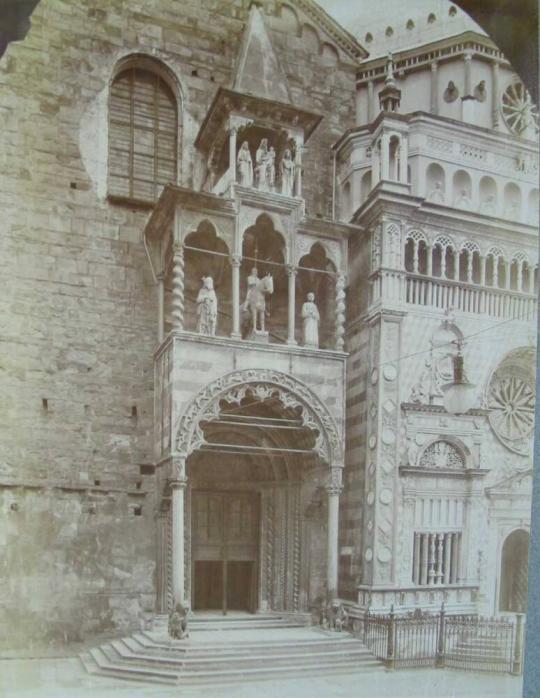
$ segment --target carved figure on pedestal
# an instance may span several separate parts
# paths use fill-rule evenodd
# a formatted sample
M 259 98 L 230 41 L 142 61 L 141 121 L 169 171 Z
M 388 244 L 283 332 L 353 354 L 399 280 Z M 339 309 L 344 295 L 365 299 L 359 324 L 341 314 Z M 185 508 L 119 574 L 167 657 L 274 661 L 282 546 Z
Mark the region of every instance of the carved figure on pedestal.
M 268 175 L 269 157 L 268 142 L 266 138 L 263 138 L 256 152 L 256 184 L 257 188 L 264 191 L 268 191 L 269 187 L 268 182 Z
M 496 215 L 496 201 L 495 196 L 492 194 L 487 196 L 481 205 L 480 212 L 489 215 Z
M 237 160 L 238 181 L 242 186 L 251 187 L 253 186 L 253 166 L 252 157 L 249 148 L 248 142 L 244 141 L 238 153 Z
M 315 302 L 315 296 L 313 292 L 308 293 L 306 302 L 302 305 L 301 316 L 303 320 L 303 343 L 305 347 L 319 348 L 319 332 L 320 316 L 319 311 Z
M 214 336 L 216 331 L 217 319 L 217 310 L 218 306 L 217 297 L 214 289 L 212 277 L 208 276 L 203 277 L 203 285 L 198 294 L 197 301 L 197 330 L 200 334 Z
M 344 608 L 343 603 L 337 604 L 332 604 L 332 626 L 334 630 L 340 632 L 347 627 L 348 621 L 348 615 Z
M 519 220 L 520 218 L 519 202 L 516 197 L 512 199 L 512 200 L 506 208 L 505 213 L 505 217 L 509 219 L 515 220 Z
M 188 610 L 179 602 L 169 616 L 168 629 L 169 636 L 174 639 L 184 639 L 189 637 L 187 618 Z
M 468 193 L 466 189 L 462 189 L 459 196 L 456 199 L 454 203 L 455 207 L 467 210 L 470 210 L 472 205 L 471 199 L 469 198 Z
M 433 189 L 429 192 L 428 197 L 428 201 L 436 203 L 444 203 L 444 192 L 442 188 L 442 185 L 440 181 L 436 181 Z
M 292 158 L 291 150 L 287 148 L 284 152 L 280 167 L 281 171 L 281 193 L 287 196 L 293 196 L 295 173 L 295 164 Z
M 265 296 L 273 293 L 273 279 L 271 275 L 267 274 L 260 280 L 258 276 L 258 270 L 254 266 L 247 280 L 247 290 L 246 299 L 243 305 L 242 310 L 250 313 L 253 334 L 266 334 L 265 325 L 266 305 Z

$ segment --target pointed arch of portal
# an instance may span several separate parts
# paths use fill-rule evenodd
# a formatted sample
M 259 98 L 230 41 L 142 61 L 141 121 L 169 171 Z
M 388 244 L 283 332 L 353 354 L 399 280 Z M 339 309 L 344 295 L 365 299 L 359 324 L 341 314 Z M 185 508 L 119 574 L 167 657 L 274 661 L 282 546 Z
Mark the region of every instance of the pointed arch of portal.
M 334 468 L 343 466 L 343 442 L 335 421 L 322 401 L 303 383 L 294 377 L 275 370 L 265 369 L 245 369 L 231 372 L 210 383 L 197 394 L 179 418 L 176 430 L 175 443 L 177 455 L 185 459 L 206 442 L 200 424 L 218 419 L 221 400 L 240 403 L 249 391 L 256 400 L 264 400 L 275 395 L 285 407 L 299 410 L 303 425 L 316 433 L 315 451 L 324 463 Z

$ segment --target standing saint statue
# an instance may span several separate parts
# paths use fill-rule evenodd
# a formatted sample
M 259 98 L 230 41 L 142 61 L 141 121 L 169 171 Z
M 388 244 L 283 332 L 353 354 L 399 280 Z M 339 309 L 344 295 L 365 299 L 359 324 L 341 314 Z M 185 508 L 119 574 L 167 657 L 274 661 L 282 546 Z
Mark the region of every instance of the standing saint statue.
M 208 276 L 202 278 L 203 285 L 198 294 L 197 299 L 197 330 L 200 334 L 214 336 L 216 332 L 217 318 L 217 310 L 218 306 L 217 297 L 214 289 L 212 277 Z
M 256 184 L 257 188 L 264 191 L 268 191 L 268 169 L 269 161 L 268 142 L 266 138 L 263 138 L 256 152 Z
M 470 210 L 472 206 L 472 202 L 468 195 L 468 191 L 466 189 L 462 189 L 459 196 L 455 199 L 454 206 L 457 208 L 465 209 L 466 210 Z
M 428 196 L 428 200 L 431 202 L 440 203 L 444 203 L 444 192 L 440 181 L 436 181 L 433 189 L 429 192 Z
M 292 158 L 291 149 L 285 149 L 281 162 L 280 168 L 281 172 L 281 194 L 288 196 L 293 196 L 295 172 L 295 164 Z
M 237 160 L 237 169 L 238 183 L 243 186 L 249 187 L 253 187 L 253 166 L 252 157 L 249 148 L 248 142 L 244 141 L 238 153 Z
M 319 332 L 320 316 L 319 311 L 315 302 L 315 297 L 314 293 L 310 292 L 307 295 L 307 301 L 302 305 L 301 315 L 303 322 L 303 345 L 307 347 L 319 348 Z

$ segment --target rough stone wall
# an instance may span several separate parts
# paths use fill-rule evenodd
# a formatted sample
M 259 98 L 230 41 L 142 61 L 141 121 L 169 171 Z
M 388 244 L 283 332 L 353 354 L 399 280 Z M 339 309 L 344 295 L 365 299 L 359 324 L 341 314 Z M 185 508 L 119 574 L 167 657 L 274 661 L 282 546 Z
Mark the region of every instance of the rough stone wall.
M 218 85 L 229 86 L 246 10 L 246 2 L 143 0 L 42 0 L 32 18 L 32 27 L 25 41 L 10 46 L 0 62 L 0 194 L 3 213 L 0 240 L 0 291 L 2 388 L 0 478 L 8 503 L 1 509 L 0 527 L 11 550 L 16 539 L 21 562 L 14 567 L 9 557 L 2 570 L 8 590 L 9 626 L 20 628 L 20 643 L 31 630 L 33 638 L 70 631 L 76 608 L 81 634 L 123 624 L 120 619 L 136 620 L 148 607 L 153 581 L 155 527 L 150 496 L 141 499 L 142 514 L 134 528 L 129 507 L 133 491 L 153 491 L 152 477 L 140 477 L 140 466 L 152 463 L 153 359 L 156 331 L 156 296 L 140 236 L 148 212 L 110 204 L 106 198 L 106 142 L 103 137 L 108 84 L 118 58 L 137 51 L 161 57 L 177 73 L 183 96 L 181 183 L 190 186 L 197 165 L 192 142 Z M 332 167 L 329 143 L 353 122 L 353 70 L 327 68 L 328 80 L 321 80 L 320 59 L 297 38 L 276 37 L 276 44 L 288 52 L 284 58 L 298 104 L 327 115 L 307 151 L 305 186 L 308 210 L 320 212 L 316 200 L 324 201 L 324 213 L 329 209 Z M 85 512 L 86 501 L 98 499 L 96 514 Z M 115 594 L 116 569 L 120 570 L 122 594 Z M 22 501 L 19 511 L 11 510 L 11 495 Z M 56 584 L 62 576 L 70 583 Z

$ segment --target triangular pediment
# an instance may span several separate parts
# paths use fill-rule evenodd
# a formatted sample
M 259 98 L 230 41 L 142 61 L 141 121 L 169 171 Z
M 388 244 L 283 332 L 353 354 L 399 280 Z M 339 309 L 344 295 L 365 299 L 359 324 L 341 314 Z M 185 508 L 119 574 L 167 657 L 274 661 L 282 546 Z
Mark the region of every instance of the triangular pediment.
M 532 469 L 517 473 L 500 481 L 500 482 L 486 489 L 486 494 L 491 498 L 514 496 L 531 496 L 532 490 Z
M 249 18 L 244 33 L 238 59 L 236 75 L 233 89 L 239 92 L 286 104 L 291 102 L 287 79 L 276 54 L 266 27 L 261 10 L 255 5 L 250 8 Z

